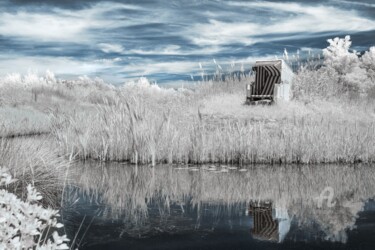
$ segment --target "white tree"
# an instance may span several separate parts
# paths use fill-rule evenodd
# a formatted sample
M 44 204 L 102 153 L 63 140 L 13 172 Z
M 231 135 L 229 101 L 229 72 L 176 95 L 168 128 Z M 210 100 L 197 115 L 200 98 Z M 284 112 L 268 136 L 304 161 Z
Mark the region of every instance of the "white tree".
M 347 36 L 343 39 L 337 37 L 333 39 L 328 39 L 327 41 L 330 45 L 325 49 L 323 49 L 324 60 L 324 64 L 333 68 L 341 75 L 352 72 L 353 68 L 359 65 L 359 59 L 355 52 L 350 52 L 349 49 L 352 43 L 350 40 L 350 36 Z
M 363 55 L 361 59 L 362 63 L 362 67 L 367 70 L 367 74 L 373 83 L 374 86 L 375 84 L 375 47 L 371 47 L 369 51 L 368 51 Z
M 336 37 L 336 38 L 327 40 L 329 44 L 327 48 L 323 50 L 324 58 L 324 65 L 327 67 L 333 68 L 340 76 L 338 84 L 344 87 L 344 90 L 350 93 L 360 94 L 362 96 L 368 94 L 369 90 L 374 87 L 375 73 L 375 47 L 371 48 L 370 51 L 366 52 L 362 58 L 358 58 L 356 51 L 350 51 L 350 47 L 352 43 L 348 35 L 344 39 Z

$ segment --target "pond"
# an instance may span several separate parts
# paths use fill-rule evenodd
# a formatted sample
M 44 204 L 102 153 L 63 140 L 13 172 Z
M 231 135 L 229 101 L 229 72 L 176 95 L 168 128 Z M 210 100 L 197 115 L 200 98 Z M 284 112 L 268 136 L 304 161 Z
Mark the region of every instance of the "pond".
M 238 168 L 234 166 L 184 166 L 162 165 L 154 167 L 119 164 L 109 164 L 88 163 L 77 165 L 72 169 L 69 184 L 65 189 L 62 216 L 67 234 L 80 249 L 282 249 L 372 249 L 375 244 L 375 177 L 375 168 L 371 166 L 345 166 L 335 165 L 313 166 L 253 166 Z

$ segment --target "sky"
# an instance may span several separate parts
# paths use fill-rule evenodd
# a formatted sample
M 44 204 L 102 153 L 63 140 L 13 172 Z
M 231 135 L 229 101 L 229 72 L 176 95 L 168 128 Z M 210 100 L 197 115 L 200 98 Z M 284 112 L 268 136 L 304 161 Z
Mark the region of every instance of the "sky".
M 354 49 L 361 51 L 375 45 L 375 0 L 344 1 L 336 0 L 315 1 L 299 0 L 284 1 L 272 0 L 265 1 L 183 0 L 114 0 L 110 1 L 90 0 L 0 0 L 0 75 L 11 73 L 19 73 L 24 74 L 31 70 L 42 73 L 48 69 L 61 78 L 69 79 L 84 75 L 91 77 L 99 77 L 111 83 L 120 83 L 143 76 L 159 83 L 193 79 L 197 80 L 202 71 L 209 73 L 215 70 L 214 60 L 226 71 L 249 69 L 255 60 L 282 56 L 285 48 L 290 55 L 297 52 L 318 51 L 327 46 L 326 39 L 340 36 L 351 35 Z

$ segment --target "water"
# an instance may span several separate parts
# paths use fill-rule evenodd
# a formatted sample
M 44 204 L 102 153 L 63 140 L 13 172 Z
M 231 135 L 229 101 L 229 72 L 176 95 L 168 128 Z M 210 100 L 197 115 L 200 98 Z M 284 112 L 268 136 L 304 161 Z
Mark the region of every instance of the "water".
M 354 50 L 363 51 L 374 45 L 375 29 L 375 5 L 373 0 L 319 0 L 313 1 L 301 0 L 283 1 L 277 0 L 261 1 L 251 0 L 247 1 L 199 0 L 190 1 L 178 0 L 167 1 L 161 0 L 114 0 L 110 2 L 101 0 L 76 1 L 70 0 L 60 1 L 42 0 L 34 1 L 19 0 L 15 1 L 0 1 L 0 51 L 2 63 L 0 70 L 0 75 L 12 72 L 26 72 L 29 68 L 43 72 L 47 69 L 54 71 L 58 76 L 67 78 L 83 75 L 98 76 L 115 83 L 121 83 L 129 79 L 145 76 L 160 83 L 171 81 L 191 80 L 191 74 L 195 80 L 200 80 L 201 70 L 198 63 L 202 63 L 204 73 L 208 74 L 215 71 L 214 57 L 225 71 L 249 70 L 255 59 L 281 57 L 285 48 L 292 54 L 301 51 L 301 57 L 311 51 L 316 54 L 328 45 L 326 39 L 338 36 L 352 35 Z
M 65 191 L 65 198 L 62 215 L 66 230 L 71 239 L 77 234 L 76 244 L 80 244 L 80 249 L 254 249 L 316 249 L 373 249 L 375 242 L 373 235 L 375 231 L 375 169 L 370 166 L 262 166 L 237 169 L 226 166 L 191 168 L 174 166 L 138 167 L 119 164 L 104 165 L 94 164 L 79 165 L 72 173 L 69 186 Z M 320 206 L 318 197 L 323 197 Z

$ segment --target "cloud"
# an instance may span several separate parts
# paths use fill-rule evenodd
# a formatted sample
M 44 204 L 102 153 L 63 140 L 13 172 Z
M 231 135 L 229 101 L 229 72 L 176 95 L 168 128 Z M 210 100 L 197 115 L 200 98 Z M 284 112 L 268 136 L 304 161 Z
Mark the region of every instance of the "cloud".
M 215 46 L 199 48 L 191 49 L 193 48 L 182 48 L 181 46 L 177 45 L 169 45 L 165 46 L 161 46 L 154 49 L 132 49 L 126 52 L 130 54 L 145 55 L 177 55 L 181 56 L 198 55 L 208 55 L 220 52 L 222 48 Z
M 44 72 L 48 69 L 57 74 L 58 75 L 70 75 L 74 76 L 83 75 L 88 75 L 105 70 L 116 66 L 112 63 L 106 63 L 77 60 L 76 59 L 61 57 L 25 57 L 8 58 L 0 57 L 1 62 L 0 69 L 0 75 L 5 75 L 12 72 L 24 74 L 31 70 L 33 71 Z
M 345 3 L 346 4 L 357 5 L 366 7 L 375 8 L 375 4 L 368 3 L 364 2 L 356 2 L 352 1 L 338 0 L 331 0 L 334 2 L 341 4 Z
M 127 65 L 122 68 L 122 72 L 126 73 L 126 77 L 131 77 L 144 76 L 158 74 L 183 74 L 181 75 L 199 74 L 202 72 L 199 66 L 199 63 L 201 64 L 205 72 L 214 72 L 216 67 L 212 59 L 199 62 L 186 61 L 177 61 L 161 62 L 150 60 L 137 62 L 133 62 Z M 245 57 L 230 61 L 229 58 L 223 58 L 221 61 L 215 60 L 224 70 L 224 71 L 239 70 L 243 67 L 247 70 L 251 68 L 251 64 L 258 60 L 275 59 L 275 56 L 268 55 L 260 57 Z M 234 68 L 229 65 L 233 64 Z
M 117 53 L 121 54 L 124 53 L 124 49 L 122 45 L 118 44 L 101 43 L 97 45 L 99 46 L 99 48 L 105 53 Z
M 135 4 L 124 4 L 119 0 L 106 1 L 98 0 L 76 1 L 40 0 L 34 1 L 18 0 L 1 2 L 0 7 L 0 74 L 27 70 L 31 66 L 43 72 L 47 67 L 61 75 L 99 75 L 105 77 L 112 76 L 117 83 L 121 78 L 144 75 L 173 74 L 189 75 L 199 71 L 199 60 L 205 65 L 205 70 L 215 69 L 211 58 L 216 58 L 224 69 L 230 61 L 249 63 L 250 57 L 279 53 L 284 48 L 292 45 L 296 49 L 302 46 L 319 48 L 324 45 L 324 39 L 330 35 L 351 34 L 363 31 L 369 31 L 366 37 L 371 37 L 375 31 L 375 21 L 373 17 L 364 14 L 373 4 L 357 4 L 347 1 L 340 3 L 333 0 L 310 3 L 301 0 L 300 3 L 287 2 L 219 0 L 207 1 L 188 1 L 178 0 L 171 3 L 165 3 L 161 0 L 149 1 L 127 1 Z M 361 40 L 363 46 L 373 41 L 368 38 Z
M 144 61 L 136 63 L 132 63 L 123 67 L 123 71 L 128 74 L 128 76 L 143 76 L 155 74 L 163 74 L 167 73 L 174 74 L 182 74 L 180 73 L 186 74 L 189 72 L 195 71 L 198 67 L 197 63 L 193 62 L 176 61 L 164 62 L 160 62 L 154 61 L 148 60 L 150 61 Z
M 47 41 L 72 42 L 89 42 L 95 35 L 91 31 L 95 29 L 112 28 L 122 27 L 122 23 L 119 21 L 116 22 L 111 18 L 106 17 L 106 13 L 116 10 L 127 9 L 140 9 L 136 6 L 113 3 L 98 3 L 89 8 L 74 11 L 55 8 L 49 10 L 49 12 L 36 12 L 28 11 L 6 12 L 4 11 L 0 13 L 0 35 L 4 36 L 35 40 Z
M 205 45 L 217 45 L 215 46 L 237 43 L 248 45 L 263 41 L 267 39 L 269 41 L 273 39 L 268 36 L 274 35 L 278 39 L 289 36 L 290 34 L 297 33 L 301 34 L 327 32 L 355 32 L 375 30 L 375 21 L 361 16 L 356 11 L 339 9 L 335 7 L 320 5 L 316 6 L 294 3 L 278 3 L 265 1 L 263 2 L 228 2 L 226 5 L 250 9 L 248 11 L 263 10 L 268 12 L 269 17 L 266 23 L 250 21 L 238 22 L 225 22 L 220 20 L 210 19 L 208 23 L 202 24 L 194 24 L 189 34 L 190 39 L 194 44 Z M 278 13 L 290 13 L 287 18 L 283 15 L 278 17 Z

